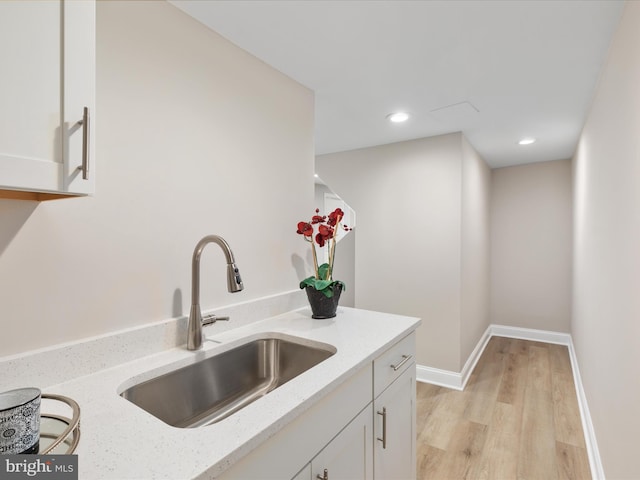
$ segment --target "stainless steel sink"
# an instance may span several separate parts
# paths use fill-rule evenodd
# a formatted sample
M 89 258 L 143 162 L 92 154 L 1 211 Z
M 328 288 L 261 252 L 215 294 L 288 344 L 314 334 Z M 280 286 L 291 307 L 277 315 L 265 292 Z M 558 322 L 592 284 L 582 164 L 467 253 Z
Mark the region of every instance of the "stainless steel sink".
M 208 425 L 222 420 L 304 372 L 336 353 L 336 349 L 330 345 L 301 343 L 293 337 L 268 336 L 253 340 L 227 351 L 201 361 L 170 372 L 133 386 L 122 392 L 121 396 L 168 424 L 176 427 L 187 428 Z

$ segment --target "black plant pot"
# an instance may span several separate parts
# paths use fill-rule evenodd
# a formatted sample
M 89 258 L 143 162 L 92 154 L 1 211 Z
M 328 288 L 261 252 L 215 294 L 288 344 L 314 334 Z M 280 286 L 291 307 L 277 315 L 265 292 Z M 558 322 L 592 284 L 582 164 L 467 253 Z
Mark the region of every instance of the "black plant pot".
M 336 283 L 333 287 L 333 296 L 329 298 L 325 296 L 322 292 L 317 290 L 311 286 L 306 286 L 305 288 L 312 312 L 312 318 L 317 319 L 326 319 L 335 317 L 342 289 L 342 284 Z

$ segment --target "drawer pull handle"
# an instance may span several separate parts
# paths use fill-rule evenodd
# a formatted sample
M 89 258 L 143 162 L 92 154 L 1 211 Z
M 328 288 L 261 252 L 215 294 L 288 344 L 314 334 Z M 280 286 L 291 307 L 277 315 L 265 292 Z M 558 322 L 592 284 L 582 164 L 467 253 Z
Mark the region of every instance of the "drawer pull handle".
M 88 179 L 89 171 L 89 145 L 90 123 L 90 116 L 88 107 L 84 107 L 83 112 L 83 116 L 82 120 L 78 121 L 78 125 L 82 125 L 83 131 L 82 158 L 82 165 L 77 169 L 81 170 L 83 179 L 86 180 Z
M 382 442 L 382 445 L 383 449 L 386 449 L 386 422 L 387 418 L 386 407 L 383 407 L 382 412 L 378 411 L 377 410 L 377 414 L 382 416 L 383 425 L 382 426 L 382 438 L 378 437 L 377 436 L 377 440 Z
M 317 477 L 315 477 L 319 480 L 329 480 L 328 471 L 328 469 L 324 469 L 323 475 L 317 474 Z
M 397 365 L 390 365 L 391 369 L 392 367 L 394 371 L 397 371 L 399 369 L 407 362 L 412 358 L 412 355 L 402 355 L 402 361 Z

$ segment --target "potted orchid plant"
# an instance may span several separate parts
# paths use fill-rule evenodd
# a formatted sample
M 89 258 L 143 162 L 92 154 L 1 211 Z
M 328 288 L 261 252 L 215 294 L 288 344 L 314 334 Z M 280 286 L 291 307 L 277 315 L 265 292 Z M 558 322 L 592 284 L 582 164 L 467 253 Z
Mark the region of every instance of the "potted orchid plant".
M 337 208 L 327 216 L 320 215 L 318 209 L 309 222 L 298 222 L 297 231 L 311 246 L 315 274 L 303 280 L 300 284 L 300 288 L 306 290 L 313 313 L 312 318 L 330 318 L 335 316 L 338 302 L 341 293 L 345 286 L 343 282 L 333 279 L 333 271 L 337 238 L 337 234 L 340 228 L 346 231 L 351 230 L 348 226 L 341 224 L 344 214 L 343 209 Z M 328 248 L 328 262 L 318 265 L 318 254 L 316 246 L 320 248 Z

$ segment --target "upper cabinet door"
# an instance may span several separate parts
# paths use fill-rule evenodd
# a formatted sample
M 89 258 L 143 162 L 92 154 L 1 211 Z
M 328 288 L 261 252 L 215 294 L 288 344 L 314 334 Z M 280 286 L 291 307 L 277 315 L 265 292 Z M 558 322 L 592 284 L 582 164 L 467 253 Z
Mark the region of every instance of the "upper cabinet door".
M 93 193 L 95 189 L 94 121 L 95 99 L 95 0 L 46 0 L 42 1 L 20 0 L 16 1 L 0 1 L 0 60 L 2 67 L 0 80 L 0 190 L 10 191 L 43 192 L 82 195 Z

